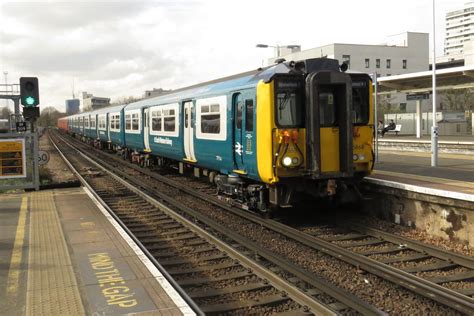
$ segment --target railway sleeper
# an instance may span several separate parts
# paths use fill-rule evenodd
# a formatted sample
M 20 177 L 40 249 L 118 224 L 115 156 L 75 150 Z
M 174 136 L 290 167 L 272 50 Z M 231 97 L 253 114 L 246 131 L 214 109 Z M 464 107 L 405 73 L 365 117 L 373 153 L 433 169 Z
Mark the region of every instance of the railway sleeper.
M 168 268 L 167 271 L 170 275 L 175 276 L 192 273 L 195 272 L 202 272 L 211 271 L 230 268 L 241 266 L 239 264 L 233 261 L 228 261 L 230 262 L 225 262 L 218 264 L 200 266 L 192 267 L 194 268 L 182 269 L 178 268 L 172 269 L 174 268 Z
M 451 268 L 458 267 L 458 265 L 445 261 L 441 261 L 439 262 L 427 265 L 423 265 L 415 267 L 399 268 L 402 270 L 409 273 L 415 273 L 432 271 L 439 270 L 447 269 Z
M 177 246 L 168 242 L 163 242 L 161 243 L 156 243 L 152 245 L 148 245 L 148 242 L 147 245 L 147 249 L 150 251 L 172 249 L 176 247 Z M 207 244 L 207 242 L 197 237 L 196 240 L 185 242 L 187 243 L 182 245 L 184 246 L 198 246 Z
M 222 253 L 221 253 L 210 256 L 207 256 L 198 260 L 187 257 L 178 258 L 169 260 L 159 260 L 160 264 L 163 266 L 175 265 L 182 264 L 186 264 L 190 263 L 190 260 L 192 259 L 193 262 L 197 261 L 201 262 L 210 261 L 228 258 L 226 254 Z M 159 253 L 153 252 L 153 255 L 159 258 Z
M 214 247 L 210 245 L 209 246 L 198 248 L 194 247 L 194 249 L 185 253 L 185 255 L 199 254 L 205 252 L 207 252 L 215 250 L 215 247 Z M 174 251 L 162 252 L 160 253 L 160 257 L 161 259 L 171 257 L 180 256 L 178 255 L 183 255 L 183 253 L 180 253 L 181 249 L 177 249 Z M 187 247 L 187 245 L 183 245 L 182 247 Z
M 187 286 L 201 284 L 207 284 L 210 282 L 214 282 L 241 279 L 252 275 L 252 272 L 246 270 L 244 271 L 231 273 L 215 277 L 216 276 L 214 276 L 210 278 L 205 277 L 203 278 L 194 278 L 196 277 L 192 276 L 189 278 L 179 279 L 178 277 L 176 280 L 180 286 Z
M 261 290 L 272 287 L 271 286 L 262 282 L 254 282 L 238 286 L 235 286 L 231 288 L 219 289 L 208 290 L 196 292 L 191 291 L 186 293 L 193 299 L 200 298 L 204 298 L 223 295 L 232 293 Z
M 438 284 L 451 282 L 462 281 L 474 281 L 474 270 L 473 272 L 472 270 L 467 272 L 448 275 L 444 275 L 427 278 L 428 281 Z
M 241 300 L 243 301 L 225 303 L 213 305 L 209 305 L 200 307 L 204 313 L 216 313 L 229 311 L 260 306 L 269 305 L 274 305 L 274 304 L 288 300 L 288 297 L 278 294 L 264 297 L 257 300 Z

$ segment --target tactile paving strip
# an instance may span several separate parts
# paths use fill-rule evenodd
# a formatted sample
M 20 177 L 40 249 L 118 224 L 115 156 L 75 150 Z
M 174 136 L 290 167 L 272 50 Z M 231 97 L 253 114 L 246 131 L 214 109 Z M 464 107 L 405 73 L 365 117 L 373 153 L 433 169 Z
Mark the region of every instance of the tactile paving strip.
M 81 315 L 85 314 L 75 276 L 65 240 L 54 201 L 52 191 L 31 193 L 29 265 L 27 296 L 27 315 Z

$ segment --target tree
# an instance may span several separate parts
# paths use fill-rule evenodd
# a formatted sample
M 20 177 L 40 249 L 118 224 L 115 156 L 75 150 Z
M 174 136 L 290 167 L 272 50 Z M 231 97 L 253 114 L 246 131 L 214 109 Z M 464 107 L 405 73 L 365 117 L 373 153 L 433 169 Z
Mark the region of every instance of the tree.
M 400 112 L 400 108 L 398 108 L 391 103 L 395 100 L 395 97 L 393 97 L 389 94 L 381 94 L 383 95 L 378 95 L 378 99 L 377 116 L 378 116 L 377 120 L 383 120 L 384 115 L 388 113 L 398 113 Z
M 127 104 L 138 101 L 139 101 L 145 98 L 143 98 L 131 96 L 127 96 L 129 97 L 120 97 L 115 100 L 115 101 L 110 104 L 112 105 L 120 105 Z
M 63 117 L 67 115 L 64 113 L 59 112 L 55 107 L 47 107 L 42 110 L 40 116 L 37 121 L 38 126 L 47 127 L 52 127 L 57 125 L 57 119 Z
M 0 112 L 0 119 L 9 119 L 11 114 L 12 114 L 12 111 L 7 107 L 3 107 Z
M 474 89 L 450 89 L 446 90 L 440 92 L 442 103 L 442 110 L 453 111 L 474 111 L 474 95 L 473 93 Z

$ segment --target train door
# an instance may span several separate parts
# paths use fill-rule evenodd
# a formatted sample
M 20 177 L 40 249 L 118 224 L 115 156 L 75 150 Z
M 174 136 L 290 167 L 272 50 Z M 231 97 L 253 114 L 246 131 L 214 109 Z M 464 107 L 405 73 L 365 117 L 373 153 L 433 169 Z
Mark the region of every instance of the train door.
M 242 174 L 247 174 L 247 167 L 254 152 L 253 145 L 253 116 L 254 98 L 252 94 L 248 92 L 241 92 L 233 94 L 233 114 L 234 118 L 233 131 L 233 155 L 235 168 L 234 172 Z
M 112 114 L 108 113 L 106 115 L 106 126 L 107 134 L 107 138 L 110 143 L 111 140 L 110 134 L 111 124 L 111 115 Z
M 193 101 L 187 101 L 183 104 L 184 136 L 184 148 L 186 160 L 196 162 L 196 159 L 194 151 L 194 132 L 192 115 L 193 109 Z
M 345 176 L 351 176 L 353 173 L 353 163 L 352 156 L 353 146 L 353 129 L 351 113 L 352 107 L 351 103 L 352 99 L 352 82 L 349 75 L 342 73 L 331 73 L 330 77 L 324 72 L 317 72 L 309 74 L 306 80 L 307 88 L 310 94 L 306 115 L 308 140 L 309 144 L 313 144 L 308 152 L 308 160 L 310 163 L 310 169 L 321 177 L 321 174 Z
M 96 139 L 99 139 L 100 138 L 99 129 L 99 115 L 97 114 L 94 115 L 95 119 L 95 129 Z
M 151 152 L 149 138 L 149 124 L 150 126 L 149 117 L 150 119 L 149 112 L 149 108 L 145 108 L 144 110 L 143 117 L 143 126 L 144 126 L 143 130 L 144 148 L 146 152 Z

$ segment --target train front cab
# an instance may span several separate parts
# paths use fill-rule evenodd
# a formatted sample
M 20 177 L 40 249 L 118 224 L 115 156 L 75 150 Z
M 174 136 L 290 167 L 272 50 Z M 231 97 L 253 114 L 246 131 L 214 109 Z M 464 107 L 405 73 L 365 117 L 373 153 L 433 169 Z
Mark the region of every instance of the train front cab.
M 275 75 L 270 82 L 259 81 L 257 92 L 257 104 L 258 170 L 262 181 L 266 182 L 269 189 L 269 204 L 276 206 L 289 206 L 296 201 L 299 193 L 305 193 L 319 198 L 338 195 L 344 203 L 358 198 L 354 180 L 359 176 L 369 173 L 373 162 L 372 147 L 372 119 L 369 115 L 371 107 L 369 76 L 357 78 L 357 82 L 362 86 L 355 90 L 367 96 L 357 100 L 361 102 L 356 108 L 352 105 L 354 88 L 351 75 L 334 70 L 311 72 L 303 79 L 302 75 L 281 74 Z M 353 119 L 359 117 L 359 123 Z

